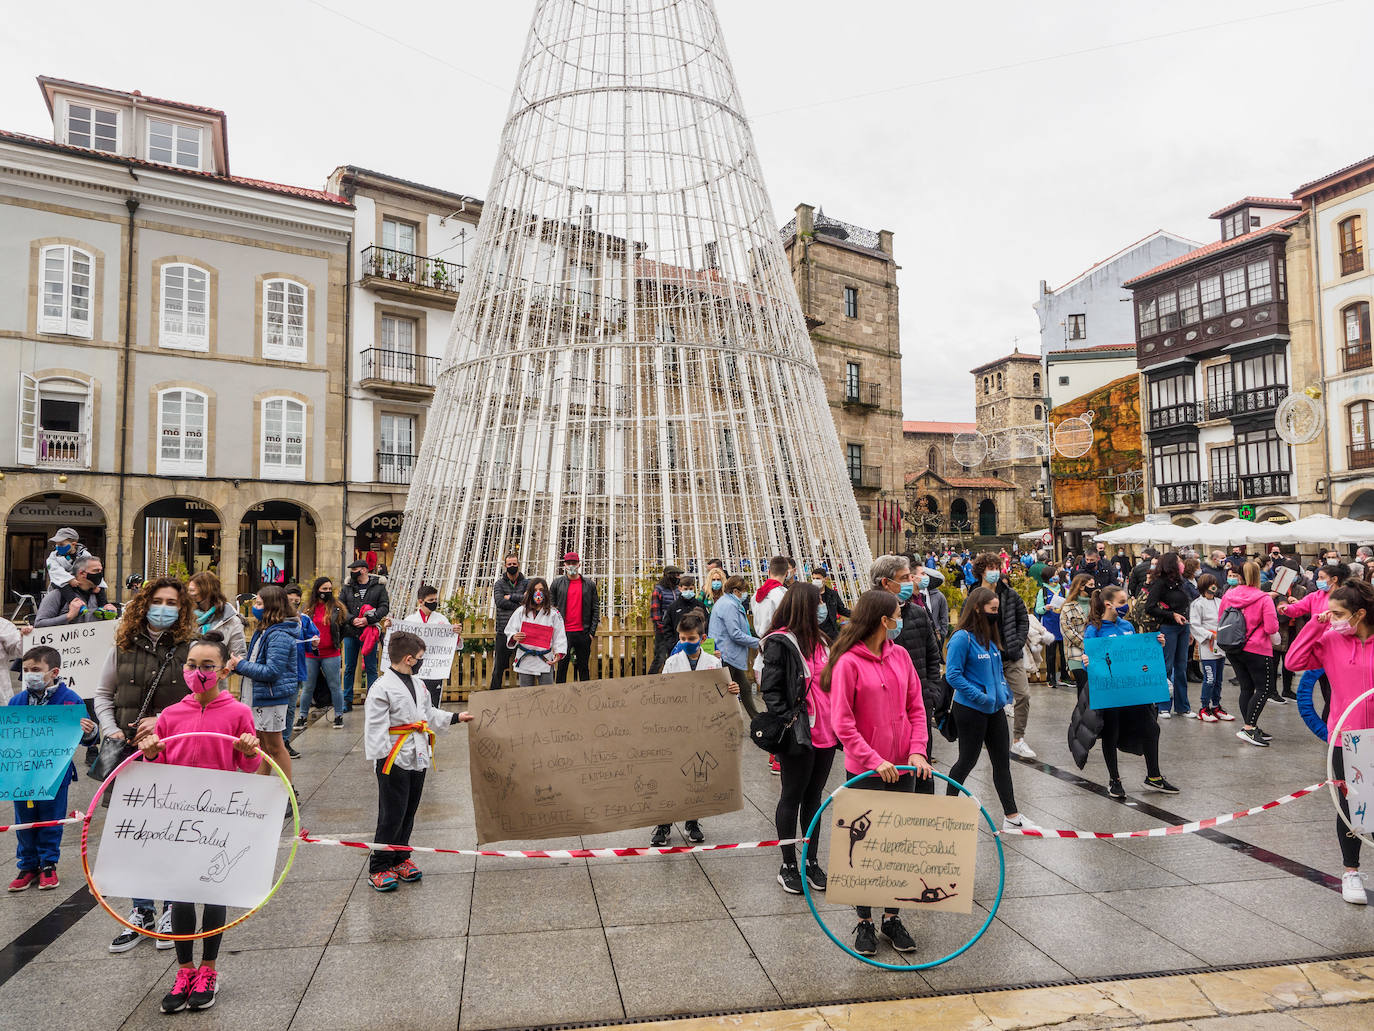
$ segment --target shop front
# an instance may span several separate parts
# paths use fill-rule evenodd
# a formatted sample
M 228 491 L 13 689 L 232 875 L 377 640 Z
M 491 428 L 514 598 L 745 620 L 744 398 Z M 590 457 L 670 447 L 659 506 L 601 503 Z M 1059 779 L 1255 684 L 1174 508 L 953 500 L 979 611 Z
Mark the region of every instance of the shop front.
M 69 527 L 77 531 L 84 546 L 92 553 L 103 558 L 106 544 L 106 520 L 103 510 L 90 499 L 70 493 L 51 492 L 32 496 L 21 501 L 8 511 L 5 524 L 6 546 L 4 612 L 12 611 L 20 595 L 29 594 L 40 600 L 47 588 L 46 559 L 52 548 L 48 540 L 60 528 Z
M 140 569 L 146 580 L 167 574 L 183 581 L 195 573 L 208 570 L 218 575 L 220 571 L 222 528 L 219 515 L 205 503 L 196 499 L 176 497 L 160 499 L 148 505 L 136 516 L 134 528 L 134 569 Z
M 311 513 L 295 503 L 272 499 L 255 505 L 244 516 L 239 529 L 238 566 L 236 580 L 224 582 L 226 590 L 235 589 L 239 595 L 252 594 L 265 585 L 299 583 L 306 587 L 316 574 L 316 522 Z
M 353 560 L 365 560 L 373 571 L 382 566 L 389 570 L 392 566 L 405 514 L 400 511 L 390 511 L 377 514 L 359 524 L 355 535 Z

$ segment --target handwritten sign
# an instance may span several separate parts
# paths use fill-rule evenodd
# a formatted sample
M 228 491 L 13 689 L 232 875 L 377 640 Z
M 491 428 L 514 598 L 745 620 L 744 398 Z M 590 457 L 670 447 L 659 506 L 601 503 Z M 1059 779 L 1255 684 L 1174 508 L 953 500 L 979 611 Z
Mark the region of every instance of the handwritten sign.
M 457 646 L 457 635 L 452 624 L 432 622 L 425 623 L 404 620 L 393 624 L 381 646 L 380 661 L 384 667 L 389 664 L 389 645 L 392 633 L 399 630 L 416 635 L 424 641 L 426 648 L 423 660 L 416 674 L 422 680 L 443 680 L 449 678 Z
M 279 778 L 138 761 L 124 770 L 110 787 L 110 799 L 95 865 L 95 883 L 104 894 L 138 898 L 156 898 L 248 908 L 258 905 L 270 889 L 287 802 L 285 789 Z
M 724 670 L 580 682 L 483 693 L 471 703 L 475 719 L 470 725 L 470 772 L 478 841 L 544 839 L 641 827 L 733 812 L 741 808 L 740 749 L 744 734 L 741 715 Z
M 1164 704 L 1170 701 L 1169 686 L 1165 676 L 1163 650 L 1154 634 L 1143 633 L 1102 638 L 1089 638 L 1084 641 L 1090 707 L 1099 710 L 1144 704 Z
M 80 720 L 87 715 L 84 706 L 71 705 L 13 706 L 0 707 L 0 800 L 32 801 L 53 799 L 57 794 L 82 735 Z
M 57 649 L 62 654 L 62 677 L 74 691 L 84 698 L 94 698 L 99 675 L 109 654 L 113 647 L 119 621 L 111 619 L 92 622 L 37 628 L 28 639 L 26 647 L 48 646 Z
M 963 913 L 971 913 L 977 845 L 978 804 L 966 797 L 866 790 L 850 788 L 839 790 L 827 813 L 831 825 L 826 901 L 862 905 Z
M 1349 807 L 1351 823 L 1357 831 L 1366 834 L 1374 833 L 1374 729 L 1368 730 L 1342 730 L 1342 744 L 1346 789 L 1346 800 Z

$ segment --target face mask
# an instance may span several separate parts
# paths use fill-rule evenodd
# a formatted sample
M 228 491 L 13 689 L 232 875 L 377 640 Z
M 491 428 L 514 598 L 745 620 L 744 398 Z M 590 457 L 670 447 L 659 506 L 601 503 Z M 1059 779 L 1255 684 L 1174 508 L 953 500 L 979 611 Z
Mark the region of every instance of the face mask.
M 896 621 L 896 626 L 887 630 L 886 634 L 889 641 L 895 641 L 900 634 L 902 627 L 902 619 L 898 618 Z
M 1115 605 L 1115 610 L 1118 615 L 1123 617 L 1129 614 L 1129 604 Z
M 59 555 L 66 556 L 72 552 L 72 546 L 68 544 L 58 545 L 56 550 Z
M 898 594 L 898 598 L 903 602 L 909 600 L 912 596 L 914 592 L 914 584 L 908 581 L 901 584 Z
M 1327 592 L 1331 589 L 1332 585 L 1331 581 L 1318 580 L 1316 584 L 1317 589 L 1322 592 Z
M 423 607 L 432 612 L 437 610 L 439 604 L 437 600 L 433 601 L 428 601 L 423 603 Z
M 700 650 L 701 646 L 700 641 L 695 642 L 679 641 L 674 647 L 671 654 L 683 653 L 689 655 L 696 655 Z
M 264 609 L 262 605 L 253 605 L 250 610 L 253 617 L 260 620 L 263 617 Z
M 818 606 L 818 623 L 822 623 L 826 620 L 828 613 L 828 607 L 823 603 Z
M 1234 587 L 1239 585 L 1240 581 L 1237 577 L 1228 577 L 1226 582 L 1228 586 Z
M 711 583 L 711 589 L 717 592 L 721 591 L 723 587 L 723 582 L 714 579 Z
M 518 577 L 518 565 L 508 565 L 505 567 L 507 574 L 514 577 Z
M 218 684 L 218 671 L 211 669 L 189 669 L 184 671 L 184 679 L 187 685 L 194 694 L 201 695 L 213 689 Z
M 327 602 L 328 600 L 332 598 L 332 591 L 328 590 L 322 590 L 319 594 L 320 599 Z
M 1331 619 L 1328 624 L 1331 631 L 1341 635 L 1350 635 L 1353 631 L 1353 627 L 1348 619 Z
M 542 605 L 544 598 L 544 591 L 537 591 L 532 595 L 532 599 L 536 605 Z
M 988 584 L 992 584 L 994 585 L 999 582 L 1001 576 L 1000 571 L 992 570 L 985 573 L 985 580 Z
M 363 583 L 367 578 L 368 574 L 366 570 L 355 570 L 352 575 L 353 580 L 358 583 Z
M 48 685 L 45 673 L 36 671 L 23 672 L 23 679 L 24 689 L 32 696 L 41 696 L 47 693 Z
M 1059 577 L 1055 576 L 1050 578 L 1048 582 L 1053 585 L 1057 585 L 1061 582 Z
M 1329 567 L 1334 567 L 1339 564 L 1339 560 L 1335 558 L 1330 558 L 1330 557 L 1326 559 L 1325 564 Z
M 825 583 L 823 579 L 813 579 L 812 582 L 814 587 L 819 590 L 824 590 L 824 585 Z
M 923 590 L 927 590 L 930 585 L 930 578 L 927 576 L 923 576 L 920 580 L 919 586 Z
M 159 604 L 150 606 L 147 613 L 147 621 L 150 626 L 156 629 L 165 629 L 171 627 L 177 622 L 179 615 L 179 610 L 177 606 Z
M 579 567 L 576 565 L 566 565 L 564 568 L 565 574 L 569 577 L 577 577 Z

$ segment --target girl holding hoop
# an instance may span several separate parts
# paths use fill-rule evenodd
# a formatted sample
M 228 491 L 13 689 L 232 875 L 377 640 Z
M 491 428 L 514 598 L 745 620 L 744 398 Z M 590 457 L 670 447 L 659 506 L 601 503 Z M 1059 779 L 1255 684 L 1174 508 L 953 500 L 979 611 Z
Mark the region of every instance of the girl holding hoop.
M 1330 593 L 1327 611 L 1317 614 L 1300 632 L 1289 649 L 1285 660 L 1291 670 L 1324 669 L 1331 686 L 1331 705 L 1327 723 L 1328 733 L 1351 705 L 1374 684 L 1374 586 L 1354 578 Z M 1342 878 L 1342 897 L 1347 903 L 1367 905 L 1366 885 L 1359 870 L 1360 838 L 1348 827 L 1349 807 L 1344 792 L 1339 792 L 1339 805 L 1344 818 L 1337 818 L 1337 836 L 1345 869 Z M 1355 709 L 1340 727 L 1341 731 L 1374 729 L 1374 695 Z M 1341 744 L 1337 740 L 1332 751 L 1333 777 L 1343 782 L 1345 773 Z
M 182 672 L 192 693 L 158 715 L 155 731 L 140 738 L 138 744 L 146 760 L 230 772 L 254 773 L 261 764 L 252 710 L 221 690 L 230 652 L 221 633 L 210 632 L 192 642 Z M 214 1006 L 218 986 L 217 959 L 223 935 L 217 934 L 204 938 L 201 966 L 193 963 L 193 941 L 175 941 L 178 965 L 172 990 L 161 1001 L 162 1012 L 170 1014 L 186 1009 L 201 1010 Z M 194 903 L 170 901 L 171 933 L 178 935 L 196 934 Z M 222 927 L 227 921 L 227 906 L 203 905 L 203 927 Z M 161 738 L 187 732 L 213 732 L 237 738 L 232 744 L 221 738 L 185 738 L 165 744 Z

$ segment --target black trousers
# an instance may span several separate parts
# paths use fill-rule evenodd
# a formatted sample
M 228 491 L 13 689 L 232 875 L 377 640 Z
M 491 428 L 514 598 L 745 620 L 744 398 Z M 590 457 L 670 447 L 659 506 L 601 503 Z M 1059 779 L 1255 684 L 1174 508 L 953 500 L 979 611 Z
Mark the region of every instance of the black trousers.
M 501 689 L 504 685 L 504 675 L 511 663 L 515 652 L 508 644 L 502 622 L 498 617 L 497 624 L 495 655 L 493 662 L 489 689 L 494 690 Z
M 172 934 L 183 935 L 196 933 L 195 903 L 169 902 Z M 227 907 L 222 905 L 204 905 L 203 910 L 203 920 L 200 930 L 225 926 L 227 922 Z M 202 962 L 216 962 L 222 939 L 222 934 L 215 934 L 202 940 Z M 174 944 L 178 963 L 183 964 L 192 963 L 194 941 L 176 941 Z
M 654 640 L 654 654 L 648 672 L 651 676 L 661 672 L 664 665 L 678 639 L 677 634 L 668 629 L 661 631 L 655 631 Z
M 591 650 L 592 633 L 584 631 L 566 632 L 568 652 L 558 663 L 555 678 L 557 683 L 566 683 L 568 667 L 572 664 L 578 681 L 587 681 L 591 679 L 589 666 Z
M 1145 739 L 1142 744 L 1148 778 L 1156 778 L 1161 776 L 1159 764 L 1159 728 L 1157 723 L 1145 710 L 1154 706 L 1131 706 L 1124 709 L 1102 709 L 1103 729 L 1099 740 L 1104 761 L 1110 777 L 1119 781 L 1117 743 L 1119 736 L 1121 717 L 1137 715 L 1134 710 L 1141 709 L 1140 718 L 1148 723 Z
M 444 681 L 443 679 L 427 679 L 423 681 L 429 692 L 432 703 L 435 707 L 439 707 L 441 700 L 442 688 Z
M 1067 681 L 1071 678 L 1067 665 L 1065 643 L 1061 640 L 1056 640 L 1049 643 L 1046 647 L 1046 672 L 1047 682 L 1054 687 L 1058 681 Z
M 426 771 L 409 771 L 393 765 L 390 773 L 382 773 L 385 760 L 379 759 L 375 763 L 378 786 L 378 816 L 374 841 L 384 844 L 409 845 L 414 819 L 422 796 Z M 410 851 L 371 851 L 369 861 L 369 874 L 391 869 L 410 858 Z
M 1271 678 L 1273 674 L 1273 657 L 1237 650 L 1233 650 L 1227 654 L 1235 670 L 1240 686 L 1240 714 L 1245 726 L 1256 727 L 1271 690 Z
M 853 786 L 858 789 L 902 792 L 933 793 L 933 778 L 929 781 L 918 780 L 913 773 L 903 773 L 897 781 L 889 783 L 884 781 L 875 774 L 868 777 Z M 868 906 L 855 906 L 856 914 L 861 919 L 871 919 L 872 909 Z M 895 915 L 900 911 L 895 908 L 884 909 L 885 915 Z M 847 780 L 858 774 L 855 772 L 846 770 Z M 923 784 L 927 785 L 924 791 L 919 786 Z
M 796 754 L 778 755 L 781 772 L 780 796 L 775 815 L 775 824 L 779 838 L 784 839 L 805 834 L 819 806 L 832 766 L 836 748 L 832 746 L 823 748 L 807 747 Z M 797 861 L 796 847 L 792 845 L 781 845 L 784 862 L 794 865 Z M 808 854 L 814 860 L 818 852 L 818 842 L 813 842 Z
M 992 768 L 994 785 L 1005 814 L 1019 812 L 1016 804 L 1010 767 L 1010 730 L 1004 710 L 999 707 L 993 714 L 986 714 L 955 701 L 952 708 L 958 736 L 958 757 L 948 776 L 961 784 L 976 765 L 982 751 L 986 749 Z M 952 785 L 946 785 L 946 795 L 954 795 L 960 792 Z
M 1338 841 L 1342 857 L 1343 865 L 1349 868 L 1358 868 L 1361 848 L 1361 840 L 1351 833 L 1344 822 L 1338 817 L 1336 821 Z M 1333 750 L 1333 775 L 1336 780 L 1343 781 L 1345 777 L 1343 750 L 1339 746 Z M 1348 802 L 1344 792 L 1338 791 L 1340 809 L 1348 819 L 1350 815 Z

